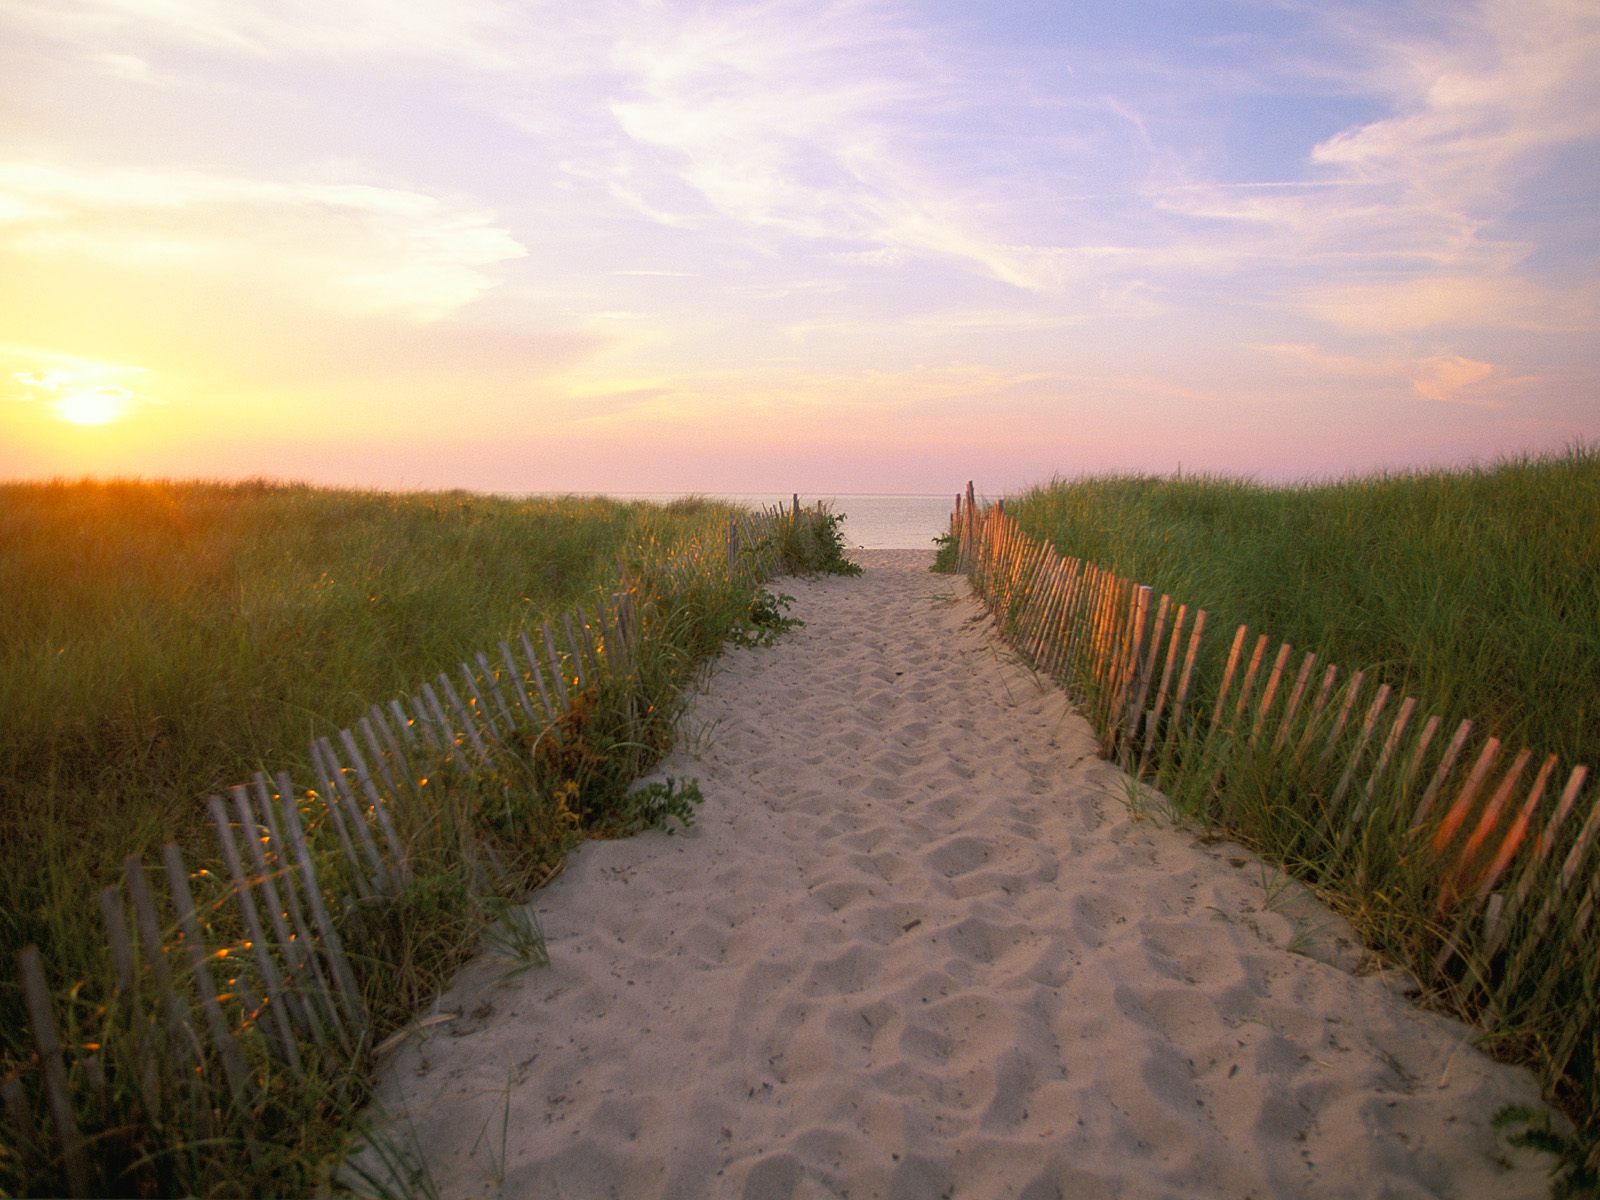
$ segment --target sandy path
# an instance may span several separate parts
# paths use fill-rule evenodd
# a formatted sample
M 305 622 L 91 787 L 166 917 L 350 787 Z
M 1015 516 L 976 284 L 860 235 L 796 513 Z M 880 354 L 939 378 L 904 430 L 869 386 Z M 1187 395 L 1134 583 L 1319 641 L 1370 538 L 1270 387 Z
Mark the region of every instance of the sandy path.
M 586 846 L 554 884 L 534 897 L 554 963 L 504 980 L 505 964 L 481 958 L 438 1003 L 441 1020 L 386 1056 L 378 1095 L 443 1196 L 638 1197 L 1367 1197 L 1548 1195 L 1540 1160 L 1497 1153 L 1487 1121 L 1503 1103 L 1537 1101 L 1533 1079 L 1466 1048 L 1464 1027 L 1408 1005 L 1385 978 L 1341 970 L 1359 958 L 1334 918 L 1277 886 L 1253 857 L 1129 810 L 1125 776 L 1096 758 L 1089 728 L 1004 654 L 962 581 L 928 574 L 923 552 L 863 552 L 864 578 L 780 582 L 807 624 L 773 648 L 735 651 L 720 662 L 665 773 L 699 777 L 707 800 L 692 832 Z

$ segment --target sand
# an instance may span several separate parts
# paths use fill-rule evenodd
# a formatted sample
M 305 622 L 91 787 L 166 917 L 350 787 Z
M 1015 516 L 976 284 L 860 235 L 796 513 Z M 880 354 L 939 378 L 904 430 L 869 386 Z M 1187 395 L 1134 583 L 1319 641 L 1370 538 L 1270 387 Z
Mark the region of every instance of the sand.
M 1008 654 L 962 580 L 928 574 L 923 551 L 860 552 L 862 579 L 779 580 L 806 624 L 773 647 L 729 651 L 693 703 L 682 744 L 659 774 L 698 777 L 706 797 L 693 830 L 586 845 L 554 883 L 532 897 L 553 963 L 516 974 L 492 953 L 471 963 L 421 1026 L 381 1057 L 378 1125 L 445 1197 L 1069 1197 L 1530 1197 L 1550 1194 L 1541 1156 L 1498 1148 L 1489 1120 L 1506 1103 L 1538 1103 L 1533 1077 L 1477 1053 L 1465 1026 L 1407 1003 L 1404 976 L 1374 966 L 1339 919 L 1238 846 L 1173 826 L 1157 796 L 1096 757 L 1092 734 L 1057 688 L 1042 684 Z

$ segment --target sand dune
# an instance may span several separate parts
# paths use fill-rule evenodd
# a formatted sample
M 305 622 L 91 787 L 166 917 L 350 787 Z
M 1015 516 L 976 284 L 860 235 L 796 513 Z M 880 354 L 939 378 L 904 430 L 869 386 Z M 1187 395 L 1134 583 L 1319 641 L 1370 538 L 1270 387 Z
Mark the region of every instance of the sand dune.
M 928 575 L 923 552 L 864 552 L 864 578 L 782 582 L 807 625 L 772 648 L 734 651 L 720 661 L 664 774 L 699 777 L 707 800 L 693 831 L 586 846 L 533 904 L 546 930 L 553 965 L 512 976 L 489 955 L 471 965 L 437 1006 L 440 1019 L 385 1056 L 378 1090 L 391 1142 L 412 1148 L 443 1197 L 1099 1197 L 1529 1197 L 1549 1194 L 1541 1158 L 1498 1150 L 1488 1120 L 1505 1103 L 1538 1101 L 1532 1077 L 1471 1050 L 1466 1027 L 1407 1004 L 1392 973 L 1361 973 L 1364 956 L 1340 921 L 1238 847 L 1170 827 L 1155 797 L 1097 758 L 1089 728 L 1006 654 L 961 580 Z

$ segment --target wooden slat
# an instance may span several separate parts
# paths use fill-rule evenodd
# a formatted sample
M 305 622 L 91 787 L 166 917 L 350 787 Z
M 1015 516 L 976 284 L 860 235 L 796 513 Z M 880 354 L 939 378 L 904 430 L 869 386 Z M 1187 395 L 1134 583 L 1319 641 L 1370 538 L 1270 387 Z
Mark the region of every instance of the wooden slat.
M 1391 693 L 1389 684 L 1383 684 L 1377 690 L 1363 719 L 1356 742 L 1347 755 L 1346 766 L 1331 798 L 1330 807 L 1335 810 L 1340 807 L 1374 733 Z
M 528 730 L 532 733 L 537 733 L 544 724 L 535 708 L 527 688 L 522 681 L 523 672 L 515 661 L 508 641 L 501 640 L 498 647 L 508 674 L 511 690 L 526 718 Z
M 394 802 L 401 802 L 404 796 L 415 789 L 415 781 L 411 778 L 410 766 L 380 707 L 372 704 L 367 715 L 360 718 L 357 725 L 374 771 L 381 777 L 383 788 Z
M 36 946 L 27 945 L 17 955 L 18 972 L 30 1028 L 43 1072 L 43 1089 L 63 1161 L 69 1196 L 80 1197 L 90 1196 L 88 1161 L 84 1140 L 73 1111 L 60 1044 L 40 955 Z
M 389 853 L 387 867 L 393 878 L 402 886 L 409 883 L 411 879 L 409 856 L 392 821 L 388 804 L 374 781 L 363 756 L 349 729 L 340 731 L 341 744 L 361 786 L 369 811 L 373 814 Z
M 1303 657 L 1284 709 L 1278 721 L 1271 747 L 1274 755 L 1282 751 L 1306 693 L 1307 685 L 1318 658 L 1314 652 L 1307 652 Z
M 286 828 L 264 773 L 256 772 L 249 796 L 245 796 L 242 789 L 234 793 L 236 809 L 243 804 L 250 818 L 258 821 L 267 831 L 273 858 L 270 864 L 259 838 L 251 842 L 252 860 L 265 881 L 282 945 L 288 949 L 287 959 L 303 991 L 303 1011 L 316 1042 L 326 1046 L 324 1028 L 331 1030 L 347 1052 L 354 1049 L 337 1005 L 336 994 L 323 968 L 312 923 L 307 918 L 301 900 L 301 885 L 296 873 L 294 849 L 284 833 Z M 280 802 L 291 805 L 295 802 L 286 777 L 279 776 Z M 285 922 L 293 926 L 292 938 L 284 926 Z
M 1335 751 L 1339 740 L 1348 722 L 1349 717 L 1365 681 L 1365 671 L 1356 671 L 1347 681 L 1339 708 L 1317 761 L 1319 768 L 1327 763 Z
M 507 730 L 502 730 L 493 711 L 488 703 L 485 690 L 481 687 L 470 664 L 464 661 L 457 665 L 463 684 L 464 693 L 462 697 L 467 719 L 478 729 L 486 744 L 499 744 Z
M 407 747 L 414 751 L 422 747 L 421 734 L 416 727 L 416 719 L 407 713 L 400 700 L 397 698 L 390 701 L 388 707 L 394 730 Z
M 311 910 L 323 953 L 333 974 L 346 1028 L 358 1034 L 366 1028 L 366 1015 L 360 992 L 335 926 L 327 909 L 295 803 L 286 778 L 279 776 L 279 788 L 281 799 L 278 809 L 287 838 L 288 849 L 292 852 L 294 866 L 300 873 L 301 890 Z
M 293 895 L 293 879 L 280 855 L 281 843 L 268 826 L 268 837 L 276 862 L 269 864 L 261 835 L 262 817 L 256 810 L 250 791 L 243 786 L 234 786 L 229 793 L 251 866 L 255 873 L 277 946 L 282 954 L 287 972 L 285 991 L 289 1015 L 297 1028 L 310 1034 L 320 1047 L 327 1044 L 316 1001 L 305 994 L 319 985 L 326 991 L 326 983 L 313 970 L 316 960 L 308 949 L 310 932 L 298 917 L 298 897 Z M 264 776 L 257 772 L 254 786 L 265 796 L 266 784 Z M 291 933 L 291 919 L 298 933 Z
M 1467 816 L 1483 780 L 1491 769 L 1500 749 L 1499 738 L 1491 737 L 1486 740 L 1474 765 L 1458 793 L 1455 800 L 1449 807 L 1431 839 L 1432 848 L 1436 854 L 1442 855 Z
M 1478 821 L 1457 853 L 1453 875 L 1459 882 L 1471 874 L 1473 860 L 1494 832 L 1532 756 L 1532 752 L 1525 748 L 1520 751 L 1483 808 Z
M 447 674 L 441 672 L 436 680 L 452 712 L 461 726 L 461 730 L 473 748 L 481 763 L 487 764 L 491 759 L 491 754 L 471 714 L 452 684 Z
M 1268 635 L 1260 633 L 1253 648 L 1234 708 L 1235 718 L 1242 717 L 1247 708 L 1253 692 L 1254 683 L 1259 671 L 1269 639 Z
M 592 666 L 594 680 L 598 681 L 604 673 L 605 665 L 593 637 L 593 622 L 585 606 L 580 604 L 577 609 L 577 627 L 581 645 L 581 649 Z
M 1182 637 L 1188 614 L 1188 604 L 1180 604 L 1175 615 L 1161 674 L 1147 723 L 1142 751 L 1147 758 L 1153 751 L 1156 732 L 1162 718 L 1175 671 Z
M 1406 757 L 1406 765 L 1401 774 L 1398 790 L 1403 795 L 1409 795 L 1427 751 L 1441 723 L 1441 718 L 1436 714 L 1430 714 L 1417 740 Z
M 529 670 L 530 677 L 534 683 L 546 716 L 546 725 L 554 725 L 560 714 L 552 700 L 545 681 L 543 668 L 540 666 L 539 657 L 525 628 L 520 633 L 520 641 Z
M 168 842 L 163 847 L 163 858 L 170 893 L 175 905 L 208 1034 L 221 1062 L 225 1078 L 236 1105 L 243 1109 L 249 1104 L 252 1089 L 250 1076 L 217 997 L 216 985 L 208 966 L 209 950 L 198 921 L 195 903 L 188 884 L 188 873 L 176 843 Z
M 1190 691 L 1198 651 L 1207 621 L 1207 610 L 1201 609 L 1197 613 L 1185 654 L 1184 662 L 1177 691 L 1175 695 L 1170 729 L 1175 737 L 1179 726 Z
M 565 634 L 565 647 L 570 653 L 569 663 L 577 678 L 580 690 L 585 689 L 590 685 L 592 672 L 587 670 L 575 635 L 571 612 L 564 612 L 562 616 L 562 627 Z
M 1433 806 L 1473 727 L 1473 722 L 1469 718 L 1459 724 L 1445 750 L 1411 820 L 1411 829 L 1415 831 L 1420 829 L 1431 813 Z
M 419 714 L 425 718 L 424 724 L 433 729 L 438 746 L 438 752 L 448 756 L 460 745 L 465 744 L 465 735 L 455 728 L 456 722 L 452 720 L 431 684 L 424 682 L 419 689 L 420 702 L 418 708 Z
M 169 965 L 163 947 L 161 927 L 153 896 L 144 875 L 143 864 L 137 854 L 125 857 L 123 865 L 124 883 L 132 910 L 141 953 L 150 969 L 164 1013 L 173 1058 L 187 1058 L 189 1052 L 199 1055 L 200 1043 L 188 1019 L 188 1012 L 174 986 Z
M 1256 714 L 1251 728 L 1250 741 L 1253 745 L 1259 737 L 1276 696 L 1287 661 L 1293 649 L 1289 642 L 1281 643 L 1260 698 L 1255 706 Z
M 1302 732 L 1296 743 L 1294 755 L 1297 760 L 1303 758 L 1319 728 L 1318 721 L 1332 694 L 1340 670 L 1336 664 L 1328 664 L 1325 668 L 1302 728 Z
M 512 709 L 507 705 L 502 684 L 487 654 L 481 650 L 474 655 L 483 685 L 483 690 L 493 702 L 498 716 L 502 736 L 508 736 L 515 730 L 517 722 Z
M 270 944 L 256 905 L 251 882 L 247 877 L 229 819 L 220 797 L 213 795 L 207 799 L 207 806 L 233 887 L 233 894 L 250 940 L 250 949 L 266 995 L 265 1010 L 269 1019 L 269 1039 L 279 1057 L 297 1077 L 303 1074 L 304 1068 L 288 1015 L 288 990 L 270 951 Z
M 353 871 L 358 891 L 369 898 L 384 894 L 390 887 L 389 876 L 357 801 L 350 789 L 344 773 L 328 738 L 319 738 L 312 744 L 312 761 L 324 783 L 322 795 Z
M 1170 597 L 1163 593 L 1157 604 L 1155 615 L 1151 622 L 1147 639 L 1147 652 L 1140 666 L 1140 677 L 1129 703 L 1131 717 L 1128 732 L 1131 737 L 1138 737 L 1137 721 L 1140 715 L 1144 713 L 1146 702 L 1150 695 L 1156 674 L 1156 665 L 1160 658 L 1163 639 L 1171 602 Z
M 1231 645 L 1224 672 L 1211 717 L 1211 726 L 1215 727 L 1219 724 L 1224 711 L 1230 688 L 1238 666 L 1244 642 L 1249 632 L 1247 625 L 1240 624 L 1237 629 Z
M 1557 756 L 1552 754 L 1545 759 L 1527 795 L 1485 869 L 1476 889 L 1478 899 L 1486 898 L 1507 869 L 1518 850 L 1524 843 L 1534 815 L 1547 787 L 1558 761 Z
M 541 626 L 548 664 L 557 689 L 559 709 L 558 716 L 564 715 L 571 707 L 571 701 L 565 669 L 557 652 L 550 623 L 546 620 Z

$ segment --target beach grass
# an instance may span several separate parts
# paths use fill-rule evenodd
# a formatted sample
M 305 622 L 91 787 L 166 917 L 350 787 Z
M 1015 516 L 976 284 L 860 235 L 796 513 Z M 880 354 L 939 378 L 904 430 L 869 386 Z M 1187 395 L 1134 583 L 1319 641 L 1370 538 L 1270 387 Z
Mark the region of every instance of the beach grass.
M 129 854 L 153 861 L 162 841 L 178 842 L 212 943 L 234 937 L 203 800 L 260 770 L 310 778 L 308 742 L 354 724 L 364 711 L 507 637 L 615 591 L 623 574 L 645 598 L 624 679 L 602 677 L 574 691 L 556 725 L 497 749 L 487 764 L 453 758 L 424 781 L 427 802 L 397 810 L 412 879 L 384 903 L 352 906 L 341 918 L 374 1039 L 400 1027 L 476 948 L 483 929 L 510 920 L 508 903 L 549 877 L 580 840 L 693 819 L 693 781 L 634 784 L 669 749 L 686 691 L 704 659 L 766 612 L 754 573 L 724 569 L 731 507 L 699 498 L 662 506 L 589 498 L 514 500 L 463 493 L 374 494 L 262 482 L 238 484 L 155 482 L 0 484 L 0 588 L 13 603 L 0 634 L 0 856 L 0 930 L 8 964 L 24 944 L 42 948 L 67 1047 L 99 1046 L 92 1105 L 78 1115 L 95 1141 L 98 1187 L 165 1194 L 306 1194 L 365 1097 L 370 1043 L 351 1055 L 306 1049 L 312 1069 L 295 1079 L 254 1048 L 258 1108 L 244 1115 L 198 1077 L 186 1118 L 141 1107 L 134 1028 L 121 989 L 113 986 L 95 896 Z M 62 1185 L 49 1140 L 0 1152 L 0 1191 L 29 1193 Z M 29 1069 L 21 997 L 9 970 L 0 972 L 5 1068 Z M 538 937 L 512 923 L 498 944 L 519 944 L 524 962 L 538 960 Z M 337 895 L 344 867 L 335 852 L 318 869 Z M 836 569 L 818 549 L 796 568 Z M 777 546 L 744 548 L 776 560 Z
M 1600 763 L 1600 452 L 1580 446 L 1558 455 L 1521 458 L 1471 470 L 1379 476 L 1281 489 L 1211 478 L 1112 477 L 1050 483 L 1009 499 L 1004 508 L 1025 534 L 1210 614 L 1212 631 L 1248 626 L 1240 662 L 1283 640 L 1289 673 L 1306 652 L 1344 668 L 1335 691 L 1298 709 L 1267 701 L 1265 658 L 1254 683 L 1242 664 L 1227 694 L 1229 636 L 1214 635 L 1196 665 L 1188 721 L 1157 728 L 1143 750 L 1129 743 L 1090 675 L 1072 685 L 1118 758 L 1162 787 L 1184 818 L 1227 830 L 1313 885 L 1384 955 L 1409 967 L 1437 1002 L 1477 1024 L 1485 1049 L 1540 1068 L 1549 1097 L 1575 1121 L 1565 1182 L 1592 1178 L 1600 1163 L 1600 975 L 1593 927 L 1594 799 L 1572 768 Z M 1507 802 L 1541 794 L 1540 822 L 1579 806 L 1572 818 L 1530 837 L 1498 882 L 1484 877 L 1487 851 L 1472 848 Z M 1360 714 L 1377 711 L 1393 696 L 1380 728 L 1388 728 L 1401 696 L 1414 697 L 1416 714 L 1387 771 Z M 1467 754 L 1452 768 L 1445 745 L 1459 721 L 1474 721 Z M 1468 801 L 1473 761 L 1484 763 L 1482 820 Z M 1428 799 L 1436 780 L 1449 782 L 1443 799 Z M 1493 738 L 1505 747 L 1492 775 Z M 1423 714 L 1441 731 L 1430 745 Z
M 1089 560 L 1208 611 L 1213 629 L 1248 625 L 1333 662 L 1366 669 L 1401 693 L 1418 696 L 1450 726 L 1466 717 L 1510 744 L 1556 754 L 1569 763 L 1600 761 L 1600 448 L 1577 447 L 1561 454 L 1513 459 L 1469 470 L 1380 474 L 1324 484 L 1274 487 L 1215 477 L 1113 476 L 1054 481 L 1008 499 L 1006 507 L 1027 533 L 1051 542 L 1060 553 Z

